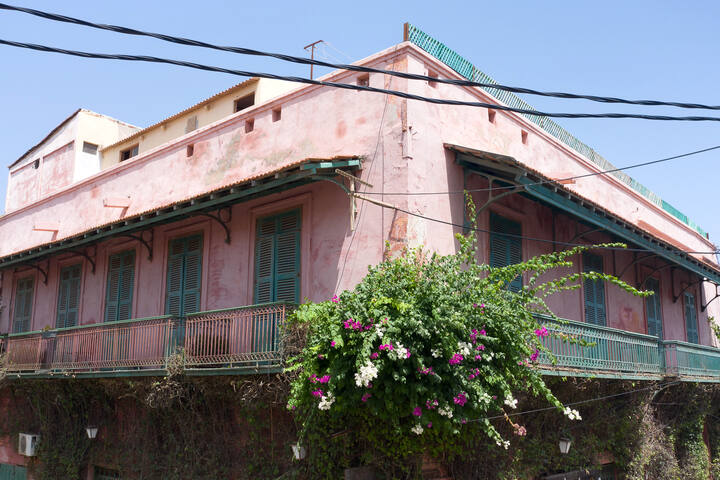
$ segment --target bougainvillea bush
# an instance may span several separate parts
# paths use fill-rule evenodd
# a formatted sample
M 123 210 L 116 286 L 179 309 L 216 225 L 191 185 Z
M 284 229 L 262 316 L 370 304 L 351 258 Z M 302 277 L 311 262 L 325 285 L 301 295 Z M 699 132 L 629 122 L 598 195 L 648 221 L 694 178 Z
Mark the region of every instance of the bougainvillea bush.
M 307 327 L 307 346 L 289 369 L 297 370 L 288 406 L 296 415 L 302 427 L 301 440 L 311 447 L 350 427 L 352 436 L 380 449 L 384 444 L 398 456 L 453 448 L 455 437 L 470 428 L 488 435 L 499 448 L 508 448 L 510 440 L 502 436 L 496 424 L 516 409 L 518 395 L 540 395 L 571 419 L 581 420 L 579 412 L 563 406 L 545 384 L 535 362 L 543 351 L 542 338 L 551 334 L 533 313 L 544 313 L 558 321 L 542 300 L 548 295 L 578 288 L 583 280 L 608 281 L 636 295 L 643 294 L 614 277 L 598 273 L 571 273 L 540 283 L 539 277 L 572 265 L 572 261 L 585 247 L 541 256 L 506 268 L 493 268 L 477 263 L 474 238 L 458 236 L 460 252 L 450 255 L 426 255 L 416 249 L 371 268 L 363 281 L 352 291 L 347 291 L 325 302 L 304 304 L 297 310 L 294 321 Z M 517 293 L 509 291 L 508 285 L 518 275 L 523 275 L 524 287 Z M 524 435 L 525 428 L 512 422 L 515 434 Z

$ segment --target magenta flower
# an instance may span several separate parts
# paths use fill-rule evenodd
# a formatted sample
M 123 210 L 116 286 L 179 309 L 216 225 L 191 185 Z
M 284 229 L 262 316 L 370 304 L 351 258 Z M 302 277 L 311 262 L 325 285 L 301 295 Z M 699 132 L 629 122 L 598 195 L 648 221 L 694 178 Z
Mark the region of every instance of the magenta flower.
M 323 358 L 324 360 L 324 356 L 322 354 L 318 354 L 317 358 L 322 360 Z
M 339 299 L 337 295 L 334 295 L 331 300 L 334 303 L 339 303 Z
M 411 354 L 411 353 L 408 349 L 406 353 L 406 358 L 410 358 Z
M 370 356 L 371 359 L 377 359 L 379 355 L 378 352 L 373 352 Z
M 426 409 L 431 410 L 436 408 L 439 404 L 437 400 L 436 399 L 434 400 L 427 400 L 426 403 Z
M 479 351 L 483 351 L 485 350 L 485 346 L 481 344 L 482 345 L 479 345 L 475 348 Z
M 362 403 L 363 402 L 367 402 L 367 400 L 373 395 L 369 393 L 365 393 L 361 398 Z
M 482 358 L 482 356 L 478 354 L 478 355 L 475 356 L 475 360 L 481 360 Z
M 485 330 L 483 329 L 482 329 L 479 331 L 479 335 L 484 336 L 488 335 L 487 334 Z
M 539 355 L 539 351 L 540 350 L 536 349 L 535 350 L 530 357 L 530 361 L 533 362 L 535 362 L 537 359 Z
M 379 346 L 380 351 L 381 350 L 386 350 L 390 351 L 394 350 L 392 344 L 383 344 Z
M 450 360 L 449 359 L 449 364 L 451 365 L 455 365 L 459 364 L 463 361 L 464 357 L 462 355 L 458 354 L 454 354 Z
M 432 422 L 430 422 L 427 424 L 427 428 L 432 428 Z
M 331 341 L 331 347 L 335 347 L 336 343 L 335 341 Z
M 463 392 L 454 397 L 454 403 L 458 405 L 463 406 L 465 405 L 467 401 L 467 397 L 465 392 Z
M 477 308 L 478 306 L 478 304 L 477 303 L 473 303 L 473 308 Z
M 312 395 L 316 397 L 322 397 L 323 395 L 323 391 L 318 389 L 312 392 Z
M 549 336 L 549 332 L 544 325 L 542 328 L 538 329 L 535 330 L 535 333 L 538 338 L 542 338 L 548 336 Z
M 422 414 L 422 410 L 420 406 L 416 406 L 413 410 L 412 414 L 415 416 L 420 417 Z
M 321 377 L 318 379 L 319 383 L 326 384 L 329 382 L 331 377 L 328 375 L 323 375 L 325 376 Z

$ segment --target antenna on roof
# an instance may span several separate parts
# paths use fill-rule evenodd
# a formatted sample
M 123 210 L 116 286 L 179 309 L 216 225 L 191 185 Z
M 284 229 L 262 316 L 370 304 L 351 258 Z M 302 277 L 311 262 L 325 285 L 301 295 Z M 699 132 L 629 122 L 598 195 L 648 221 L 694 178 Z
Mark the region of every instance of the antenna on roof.
M 304 50 L 308 50 L 310 47 L 311 59 L 315 60 L 314 59 L 314 52 L 317 45 L 324 42 L 323 40 L 318 40 L 304 47 L 303 46 Z M 313 64 L 311 64 L 310 67 L 310 79 L 313 79 Z

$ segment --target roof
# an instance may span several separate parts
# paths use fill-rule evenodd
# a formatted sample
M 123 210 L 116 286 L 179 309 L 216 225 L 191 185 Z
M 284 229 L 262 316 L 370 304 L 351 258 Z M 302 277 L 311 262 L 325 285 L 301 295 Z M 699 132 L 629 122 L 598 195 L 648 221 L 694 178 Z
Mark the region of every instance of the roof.
M 593 201 L 569 189 L 559 182 L 528 166 L 512 157 L 493 153 L 453 144 L 444 144 L 445 147 L 453 151 L 500 165 L 503 170 L 511 167 L 531 174 L 542 182 L 548 182 L 544 187 L 533 182 L 525 186 L 525 192 L 538 197 L 539 190 L 546 189 L 556 192 L 570 203 L 565 202 L 566 205 L 580 205 L 584 211 L 592 213 L 582 216 L 601 226 L 606 226 L 605 230 L 641 247 L 650 249 L 669 260 L 683 265 L 691 270 L 720 284 L 720 266 L 703 257 L 698 257 L 682 252 L 688 250 L 688 247 L 669 236 L 648 225 L 636 225 L 627 221 Z M 518 186 L 523 186 L 522 181 Z
M 276 188 L 281 188 L 294 181 L 300 182 L 317 181 L 316 171 L 321 170 L 327 173 L 334 173 L 336 168 L 358 168 L 363 157 L 359 155 L 338 155 L 328 158 L 308 157 L 285 165 L 281 167 L 261 172 L 196 195 L 178 200 L 137 213 L 120 219 L 90 227 L 83 231 L 20 251 L 12 253 L 0 258 L 0 265 L 3 269 L 11 265 L 20 264 L 39 259 L 56 252 L 94 243 L 108 236 L 141 230 L 149 226 L 165 223 L 194 214 L 212 211 L 244 200 L 254 195 L 258 195 Z
M 405 24 L 405 40 L 412 43 L 447 66 L 466 79 L 480 83 L 497 84 L 497 82 L 460 55 L 437 40 L 413 25 Z M 571 134 L 550 118 L 529 114 L 520 114 L 543 130 L 597 165 L 603 170 L 611 170 L 617 168 L 593 149 Z M 707 239 L 709 235 L 701 228 L 684 214 L 646 187 L 622 171 L 618 170 L 610 174 L 629 186 L 649 201 L 674 217 Z M 533 107 L 513 93 L 484 86 L 482 90 L 496 99 L 499 103 L 507 106 L 529 110 L 535 110 Z
M 28 150 L 11 164 L 8 167 L 9 169 L 13 167 L 30 154 L 46 142 L 80 112 L 84 112 L 103 117 L 111 120 L 117 123 L 121 123 L 130 127 L 137 128 L 136 126 L 127 123 L 108 116 L 101 114 L 83 108 L 79 108 L 48 133 L 42 140 Z
M 216 99 L 231 93 L 235 91 L 243 89 L 259 81 L 259 77 L 253 77 L 249 79 L 228 88 L 179 112 L 138 131 L 129 136 L 119 140 L 112 144 L 102 148 L 101 152 L 121 144 L 139 137 L 154 129 L 183 115 L 198 108 L 210 103 Z

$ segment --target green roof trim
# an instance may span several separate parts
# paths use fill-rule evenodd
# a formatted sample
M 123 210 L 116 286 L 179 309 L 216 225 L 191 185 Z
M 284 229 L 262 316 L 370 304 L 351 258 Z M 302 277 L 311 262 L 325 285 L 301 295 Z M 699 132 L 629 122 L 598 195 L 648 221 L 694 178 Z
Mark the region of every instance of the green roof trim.
M 414 44 L 434 57 L 468 80 L 488 84 L 497 84 L 497 82 L 460 55 L 412 24 L 407 24 L 407 40 Z M 530 114 L 520 114 L 563 143 L 587 158 L 603 170 L 609 170 L 617 168 L 594 150 L 571 134 L 551 119 Z M 622 171 L 617 171 L 610 173 L 644 197 L 706 238 L 708 234 L 699 226 L 685 215 L 647 188 Z M 503 104 L 515 108 L 535 110 L 534 108 L 516 95 L 509 92 L 488 87 L 482 89 Z

